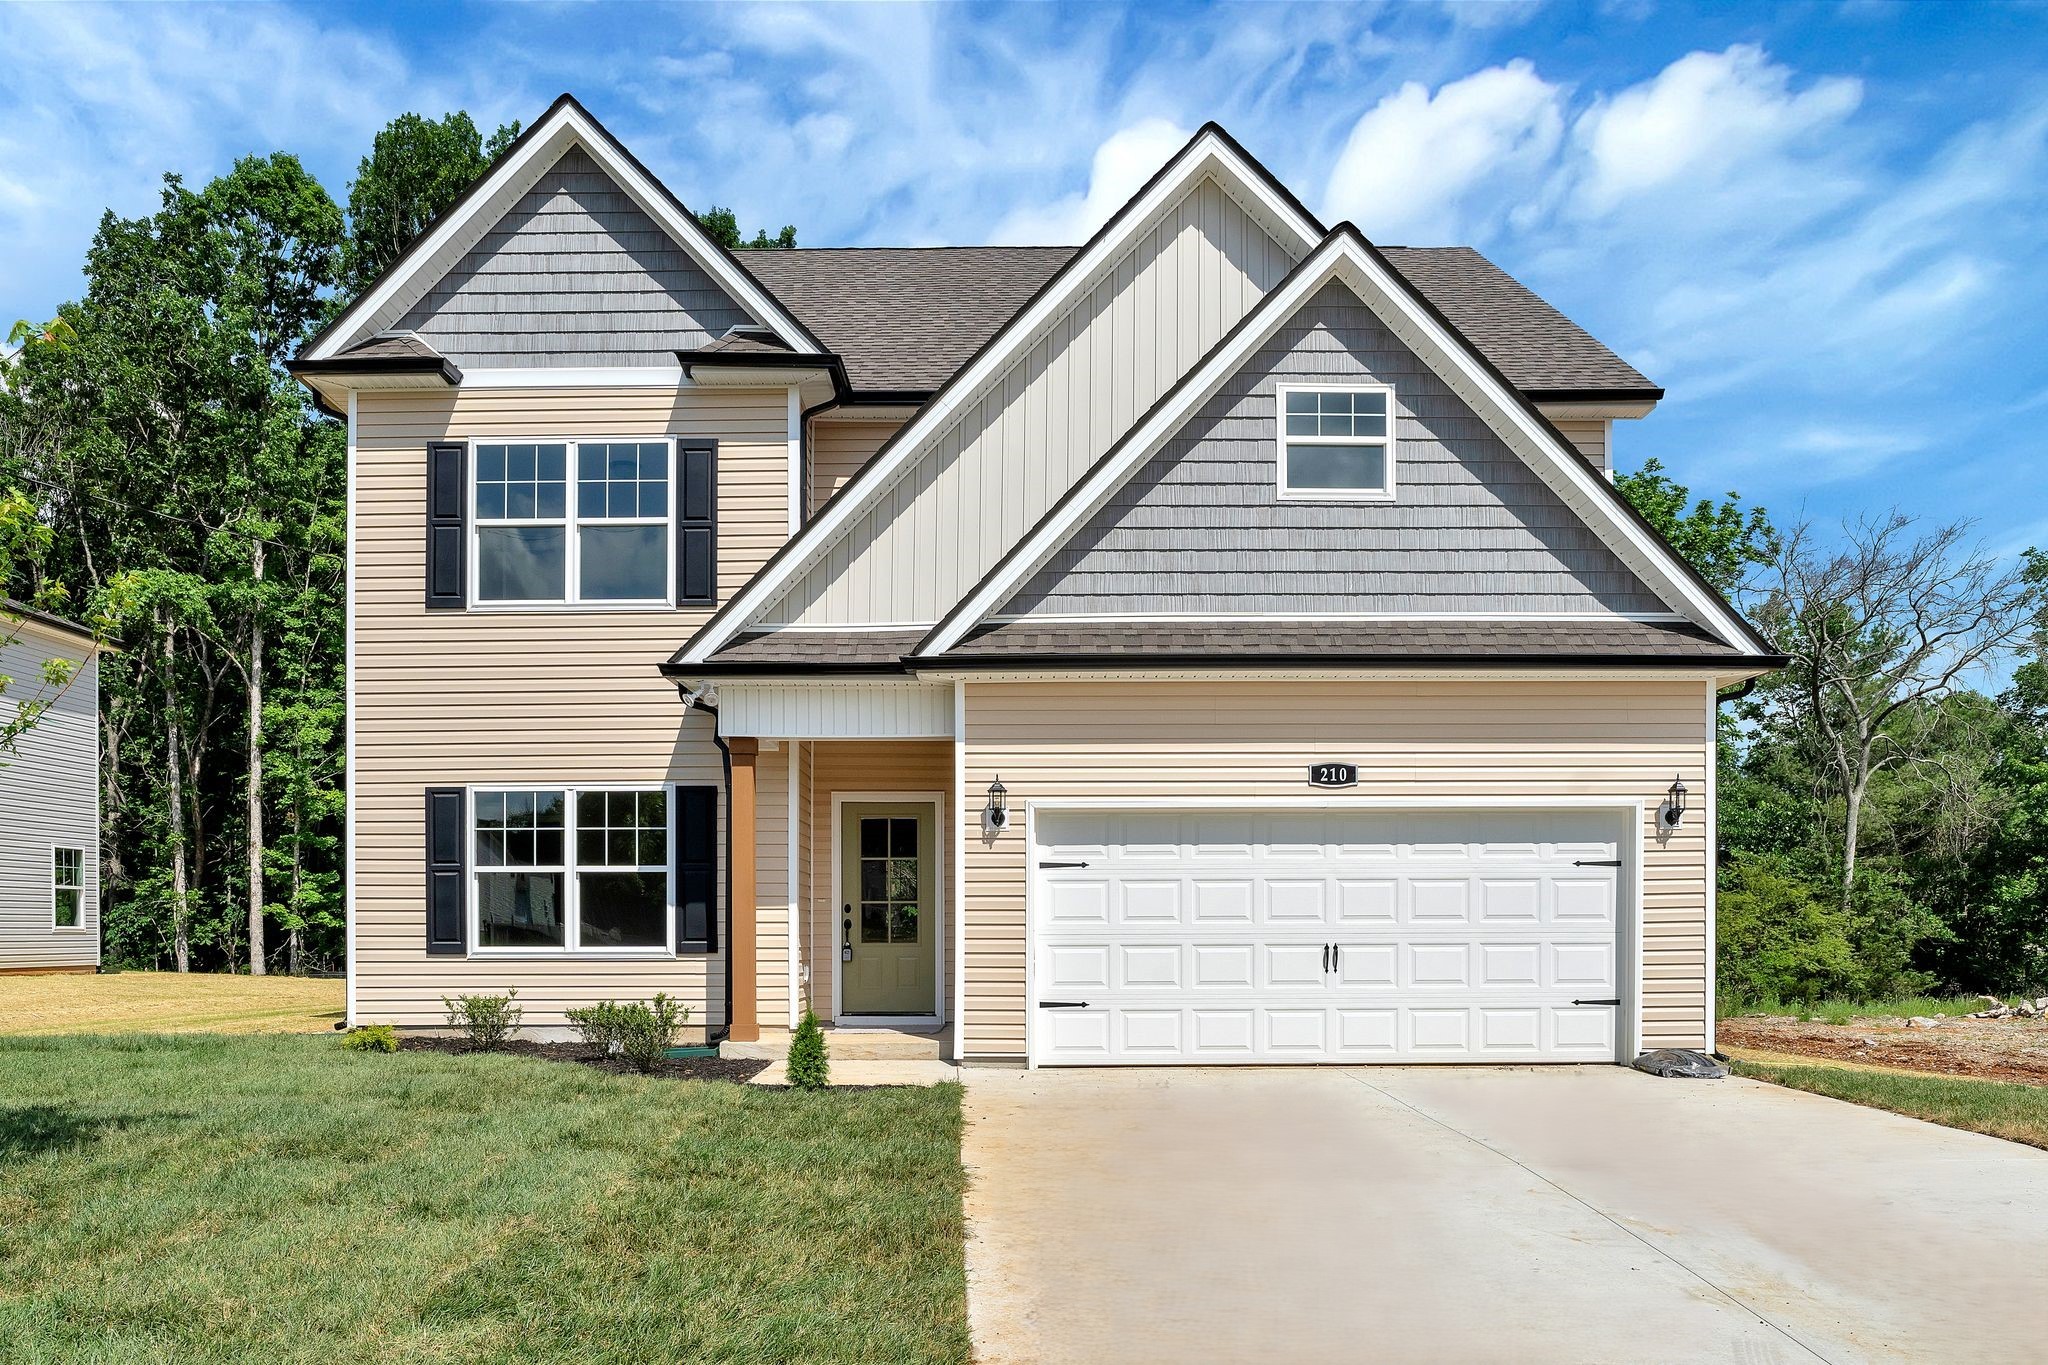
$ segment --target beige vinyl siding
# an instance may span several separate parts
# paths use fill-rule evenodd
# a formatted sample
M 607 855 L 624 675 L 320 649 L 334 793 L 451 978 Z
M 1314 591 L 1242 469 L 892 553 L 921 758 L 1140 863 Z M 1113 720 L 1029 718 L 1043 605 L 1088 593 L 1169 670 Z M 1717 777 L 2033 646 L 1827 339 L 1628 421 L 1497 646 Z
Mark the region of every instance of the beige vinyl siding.
M 776 624 L 932 622 L 950 608 L 1089 466 L 1285 274 L 1296 259 L 1213 179 L 1204 178 L 1162 211 L 1004 371 L 987 382 L 888 485 L 874 487 L 828 547 L 760 617 Z
M 1701 678 L 1639 681 L 1215 681 L 989 682 L 966 685 L 966 792 L 980 791 L 999 774 L 1010 792 L 1013 826 L 990 844 L 963 810 L 953 834 L 966 838 L 967 1000 L 962 1049 L 969 1056 L 1013 1056 L 1025 1053 L 1025 894 L 1028 856 L 1024 803 L 1051 799 L 1297 798 L 1314 794 L 1305 781 L 1310 762 L 1337 759 L 1359 764 L 1358 797 L 1459 799 L 1601 797 L 1644 801 L 1643 1046 L 1702 1046 L 1705 1037 L 1708 850 L 1700 804 L 1666 840 L 1657 837 L 1655 807 L 1676 773 L 1696 793 L 1707 790 L 1709 683 Z
M 656 667 L 707 618 L 707 610 L 426 611 L 423 606 L 425 447 L 430 440 L 467 437 L 706 436 L 717 438 L 720 596 L 729 596 L 774 552 L 786 534 L 787 392 L 639 388 L 367 393 L 358 398 L 352 533 L 356 564 L 354 731 L 356 822 L 352 835 L 356 904 L 354 968 L 358 1019 L 414 1025 L 442 1024 L 441 995 L 518 986 L 530 1024 L 554 1024 L 567 1006 L 605 998 L 639 998 L 661 989 L 688 999 L 701 1022 L 723 1018 L 721 958 L 610 960 L 585 956 L 521 960 L 427 956 L 423 948 L 423 792 L 429 785 L 723 782 L 709 715 L 688 712 Z
M 835 836 L 833 796 L 846 793 L 949 792 L 952 778 L 952 744 L 948 741 L 821 741 L 804 746 L 809 776 L 809 907 L 803 923 L 802 957 L 811 965 L 810 981 L 811 1003 L 822 1020 L 833 1015 L 833 978 L 838 964 L 835 919 L 839 906 L 834 900 Z M 943 917 L 949 946 L 955 898 L 951 880 L 950 842 L 940 854 L 945 880 Z M 941 828 L 950 832 L 954 823 L 946 806 L 941 805 Z M 940 977 L 943 991 L 950 967 L 942 950 Z
M 1562 418 L 1554 420 L 1554 424 L 1584 459 L 1595 469 L 1604 474 L 1611 471 L 1610 442 L 1611 420 L 1602 418 L 1585 419 Z
M 812 422 L 808 452 L 807 489 L 807 515 L 813 515 L 853 477 L 902 425 L 901 420 L 821 420 Z
M 20 704 L 44 694 L 42 675 L 46 661 L 65 658 L 79 665 L 69 685 L 8 753 L 0 754 L 0 971 L 93 967 L 100 961 L 98 664 L 83 643 L 0 616 L 0 674 L 14 679 L 0 699 L 0 720 L 12 720 Z M 78 849 L 83 855 L 83 890 L 78 926 L 59 929 L 54 922 L 54 848 Z

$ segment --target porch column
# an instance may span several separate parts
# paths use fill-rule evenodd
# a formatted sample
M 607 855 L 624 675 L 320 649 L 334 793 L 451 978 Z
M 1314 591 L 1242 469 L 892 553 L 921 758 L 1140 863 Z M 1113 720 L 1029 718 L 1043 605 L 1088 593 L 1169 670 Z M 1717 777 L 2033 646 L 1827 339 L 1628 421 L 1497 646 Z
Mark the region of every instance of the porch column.
M 729 741 L 731 761 L 729 808 L 731 859 L 728 950 L 732 964 L 732 997 L 728 1004 L 730 1025 L 727 1037 L 736 1042 L 758 1042 L 760 1035 L 757 1013 L 757 772 L 758 739 L 736 736 Z

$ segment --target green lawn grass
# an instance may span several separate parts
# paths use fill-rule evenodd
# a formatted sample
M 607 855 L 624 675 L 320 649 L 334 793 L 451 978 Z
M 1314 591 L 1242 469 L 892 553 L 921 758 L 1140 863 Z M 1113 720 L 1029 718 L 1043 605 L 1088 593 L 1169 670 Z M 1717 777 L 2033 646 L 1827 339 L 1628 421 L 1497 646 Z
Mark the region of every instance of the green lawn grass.
M 618 1077 L 570 1064 L 507 1057 L 344 1053 L 334 1038 L 185 1036 L 0 1039 L 0 1361 L 964 1361 L 967 1357 L 958 1086 L 799 1094 L 731 1084 Z
M 1738 1074 L 1942 1124 L 2048 1149 L 2048 1087 L 1916 1074 L 1842 1064 L 1808 1065 L 1738 1057 L 1731 1064 Z
M 1974 996 L 1903 996 L 1872 999 L 1835 999 L 1816 1002 L 1771 999 L 1753 1000 L 1724 999 L 1716 1013 L 1722 1018 L 1763 1015 L 1793 1017 L 1803 1022 L 1815 1020 L 1835 1024 L 1847 1024 L 1859 1018 L 1893 1018 L 1962 1016 L 1984 1008 L 1983 1002 Z

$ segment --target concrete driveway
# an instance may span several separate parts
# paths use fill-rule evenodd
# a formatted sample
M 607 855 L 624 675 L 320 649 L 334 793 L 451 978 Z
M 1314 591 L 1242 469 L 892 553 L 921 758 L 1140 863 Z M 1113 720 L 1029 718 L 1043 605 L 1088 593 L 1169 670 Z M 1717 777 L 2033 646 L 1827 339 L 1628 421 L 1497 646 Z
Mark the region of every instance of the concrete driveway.
M 1660 1080 L 1622 1069 L 1349 1068 L 1269 1070 L 969 1071 L 967 1137 L 970 1306 L 979 1361 L 1738 1361 L 2036 1359 L 2048 1340 L 2048 1153 L 1753 1082 Z

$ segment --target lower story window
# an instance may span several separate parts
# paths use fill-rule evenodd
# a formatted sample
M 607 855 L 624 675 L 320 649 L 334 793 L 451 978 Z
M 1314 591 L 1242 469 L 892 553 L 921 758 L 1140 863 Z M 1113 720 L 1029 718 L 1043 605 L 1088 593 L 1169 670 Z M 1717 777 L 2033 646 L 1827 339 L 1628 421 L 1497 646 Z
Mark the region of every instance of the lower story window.
M 559 951 L 666 950 L 673 947 L 667 795 L 663 789 L 589 790 L 553 788 L 532 790 L 481 790 L 474 793 L 475 906 L 478 949 Z
M 56 928 L 77 928 L 82 924 L 84 853 L 79 848 L 53 848 L 53 919 Z

